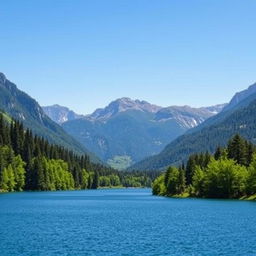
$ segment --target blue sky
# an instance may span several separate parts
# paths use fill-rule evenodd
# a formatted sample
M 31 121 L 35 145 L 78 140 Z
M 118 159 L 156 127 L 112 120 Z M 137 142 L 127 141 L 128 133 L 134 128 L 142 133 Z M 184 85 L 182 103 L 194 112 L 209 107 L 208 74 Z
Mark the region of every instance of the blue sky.
M 110 101 L 123 96 L 141 99 L 163 106 L 180 105 L 205 106 L 228 101 L 235 92 L 244 89 L 256 81 L 256 21 L 255 16 L 256 0 L 116 0 L 25 0 L 2 0 L 0 8 L 0 71 L 4 73 L 22 89 L 38 100 L 42 106 L 56 103 L 67 106 L 79 113 L 90 113 L 96 108 L 106 106 Z

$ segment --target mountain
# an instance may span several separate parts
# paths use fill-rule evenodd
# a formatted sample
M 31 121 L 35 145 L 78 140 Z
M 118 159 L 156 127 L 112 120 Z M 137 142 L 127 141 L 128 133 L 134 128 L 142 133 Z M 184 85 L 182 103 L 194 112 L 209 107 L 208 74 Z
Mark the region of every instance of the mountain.
M 255 113 L 256 107 L 256 83 L 244 91 L 235 95 L 227 106 L 218 114 L 210 118 L 200 125 L 181 136 L 166 146 L 163 151 L 157 155 L 147 158 L 131 167 L 131 169 L 149 170 L 163 169 L 170 165 L 177 165 L 187 160 L 188 156 L 193 153 L 205 152 L 208 151 L 212 153 L 218 146 L 224 146 L 231 137 L 237 133 L 238 133 L 255 143 L 256 141 L 256 117 Z
M 196 108 L 192 108 L 188 106 L 173 106 L 165 108 L 160 109 L 156 114 L 155 119 L 157 121 L 164 122 L 162 121 L 175 120 L 182 128 L 183 126 L 186 130 L 187 129 L 193 128 L 204 122 L 205 120 L 219 112 L 222 108 L 219 105 L 215 107 Z
M 247 106 L 255 99 L 256 99 L 256 83 L 252 85 L 247 89 L 237 93 L 233 96 L 229 103 L 223 106 L 223 110 L 218 114 L 208 119 L 204 122 L 198 126 L 194 128 L 189 130 L 188 133 L 191 133 L 202 130 L 204 128 L 208 127 L 212 125 L 215 125 L 223 121 L 234 112 L 237 110 Z
M 222 110 L 223 112 L 223 109 L 229 104 L 224 103 L 226 104 L 219 104 L 214 106 L 206 107 L 207 110 L 214 114 L 217 114 L 221 112 Z
M 51 143 L 57 144 L 65 147 L 69 149 L 73 150 L 78 153 L 86 153 L 90 155 L 93 160 L 97 161 L 96 157 L 92 154 L 83 146 L 79 143 L 71 136 L 66 133 L 59 125 L 54 122 L 45 114 L 43 110 L 40 106 L 35 100 L 25 93 L 19 90 L 16 85 L 8 80 L 3 73 L 0 73 L 0 109 L 13 118 L 22 121 L 25 126 L 33 131 L 36 135 L 44 137 L 46 139 Z
M 42 108 L 46 115 L 52 119 L 55 122 L 59 124 L 61 124 L 67 121 L 70 121 L 81 118 L 84 116 L 75 113 L 75 112 L 70 110 L 69 108 L 61 106 L 56 104 L 56 105 L 49 106 L 43 107 Z
M 226 111 L 232 109 L 238 105 L 239 103 L 243 101 L 247 98 L 256 93 L 256 83 L 254 83 L 254 84 L 248 87 L 248 89 L 242 91 L 235 94 L 233 98 L 232 98 L 230 102 L 223 110 Z
M 217 112 L 221 110 L 220 106 L 205 108 L 192 108 L 188 106 L 181 106 L 183 107 L 174 106 L 166 108 L 151 104 L 145 101 L 135 100 L 128 98 L 122 98 L 114 101 L 104 108 L 98 109 L 90 115 L 85 116 L 81 118 L 67 121 L 61 124 L 65 131 L 71 135 L 106 162 L 111 166 L 123 169 L 138 161 L 148 156 L 159 153 L 168 143 L 192 128 L 203 122 L 208 118 L 212 116 Z
M 156 113 L 159 109 L 160 111 L 161 107 L 154 105 L 151 104 L 145 101 L 141 101 L 137 100 L 134 101 L 129 98 L 125 97 L 124 97 L 110 103 L 107 107 L 102 109 L 98 109 L 86 118 L 89 120 L 96 121 L 106 121 L 118 114 L 124 112 L 131 110 L 150 113 Z

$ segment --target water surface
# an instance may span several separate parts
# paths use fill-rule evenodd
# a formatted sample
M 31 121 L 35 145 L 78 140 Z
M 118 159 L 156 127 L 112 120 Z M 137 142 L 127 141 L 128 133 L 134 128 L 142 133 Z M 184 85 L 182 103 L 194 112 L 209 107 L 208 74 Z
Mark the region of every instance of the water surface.
M 0 256 L 76 256 L 97 255 L 101 256 L 116 255 L 130 256 L 143 255 L 161 256 L 192 255 L 198 256 L 203 255 L 247 256 L 256 255 L 256 226 L 255 222 L 256 210 L 256 203 L 231 200 L 172 199 L 152 196 L 150 189 L 119 189 L 115 190 L 78 191 L 56 192 L 32 192 L 0 194 Z

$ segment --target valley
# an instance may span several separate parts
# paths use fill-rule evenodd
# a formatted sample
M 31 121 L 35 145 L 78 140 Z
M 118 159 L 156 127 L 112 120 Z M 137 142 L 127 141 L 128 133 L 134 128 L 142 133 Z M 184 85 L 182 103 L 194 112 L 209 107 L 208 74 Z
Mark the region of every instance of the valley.
M 156 154 L 165 148 L 166 145 L 190 129 L 195 127 L 202 123 L 209 118 L 215 115 L 221 111 L 225 104 L 222 104 L 210 107 L 194 108 L 187 106 L 182 106 L 160 107 L 149 103 L 145 101 L 135 100 L 128 98 L 121 98 L 112 102 L 103 109 L 98 109 L 90 115 L 81 116 L 64 107 L 54 105 L 43 108 L 45 112 L 52 120 L 59 123 L 67 133 L 73 137 L 92 152 L 99 156 L 102 161 L 106 162 L 111 166 L 120 169 L 125 169 L 145 158 Z
M 47 0 L 40 1 L 2 0 L 0 7 L 0 179 L 0 256 L 256 256 L 255 220 L 256 206 L 256 50 L 255 18 L 256 1 L 230 0 L 149 1 L 145 0 L 99 0 L 95 1 Z

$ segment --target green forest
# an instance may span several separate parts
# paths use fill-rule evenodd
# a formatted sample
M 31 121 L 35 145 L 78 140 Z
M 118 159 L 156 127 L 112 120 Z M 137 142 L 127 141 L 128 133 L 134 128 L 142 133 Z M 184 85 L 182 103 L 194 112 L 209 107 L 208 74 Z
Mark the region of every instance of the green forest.
M 149 173 L 135 172 L 137 173 L 120 172 L 109 167 L 98 164 L 92 163 L 87 155 L 79 155 L 61 146 L 51 144 L 44 138 L 34 135 L 31 130 L 24 128 L 23 124 L 19 121 L 8 119 L 6 115 L 0 114 L 0 192 L 27 191 L 45 191 L 83 189 L 96 189 L 100 187 L 150 187 L 152 180 L 156 175 L 156 173 Z
M 186 164 L 183 164 L 179 167 L 170 166 L 166 172 L 160 175 L 153 183 L 153 194 L 157 195 L 175 197 L 188 197 L 211 198 L 225 198 L 236 199 L 241 198 L 252 199 L 256 199 L 256 149 L 254 145 L 240 136 L 239 134 L 230 139 L 226 147 L 218 147 L 213 155 L 207 153 L 194 154 L 190 156 Z

